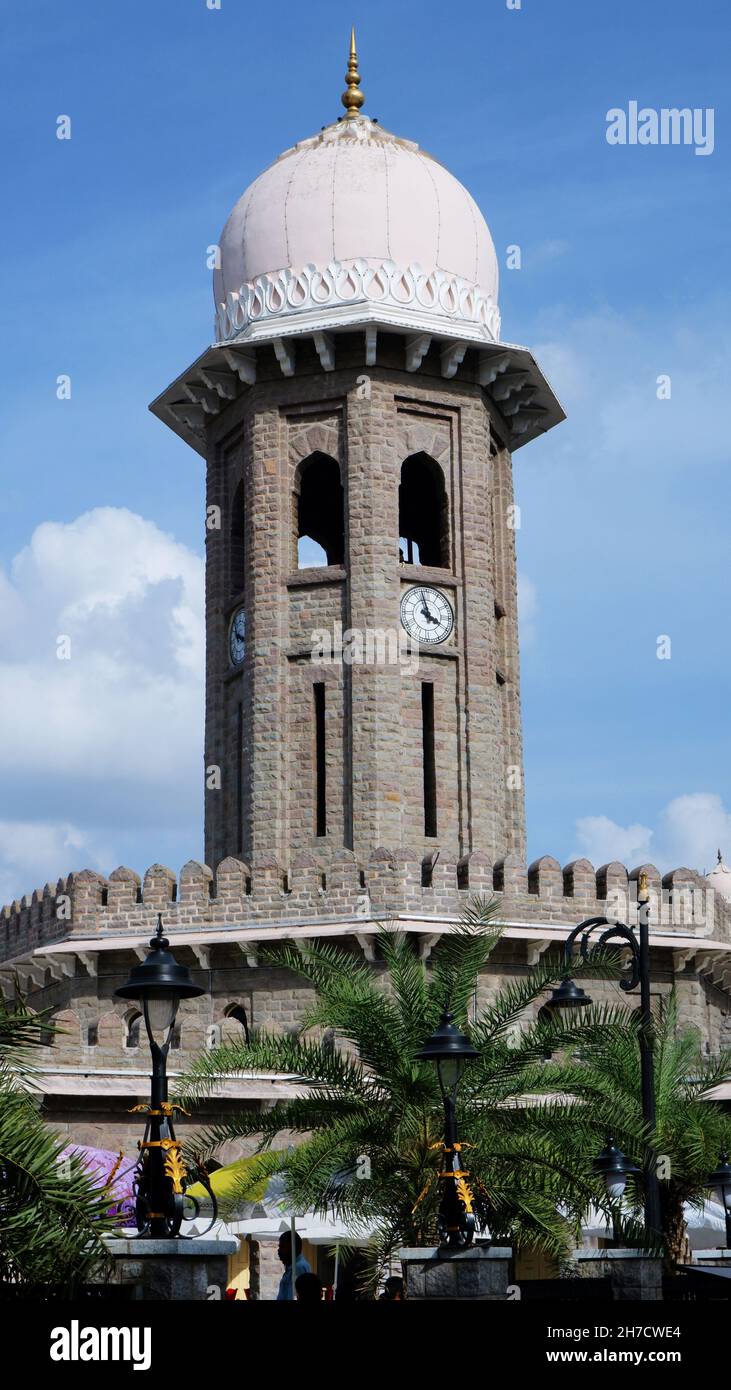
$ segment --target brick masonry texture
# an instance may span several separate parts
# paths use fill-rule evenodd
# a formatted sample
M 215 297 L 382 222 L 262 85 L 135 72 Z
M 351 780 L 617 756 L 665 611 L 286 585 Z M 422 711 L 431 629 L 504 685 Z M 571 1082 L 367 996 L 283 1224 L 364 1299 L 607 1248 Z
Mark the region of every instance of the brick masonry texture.
M 477 850 L 457 861 L 440 854 L 432 870 L 430 887 L 423 884 L 425 857 L 420 850 L 377 848 L 368 859 L 358 859 L 352 851 L 322 848 L 315 854 L 303 852 L 287 868 L 271 853 L 251 865 L 231 857 L 220 862 L 215 873 L 206 865 L 189 860 L 178 876 L 161 864 L 150 866 L 142 881 L 134 871 L 120 866 L 106 878 L 94 870 L 83 870 L 0 910 L 0 959 L 10 960 L 18 954 L 62 939 L 84 938 L 92 950 L 94 934 L 152 931 L 158 911 L 163 913 L 168 931 L 230 927 L 293 925 L 306 921 L 385 919 L 401 913 L 447 920 L 457 916 L 473 895 L 496 895 L 502 921 L 518 923 L 572 923 L 593 914 L 637 922 L 636 887 L 640 871 L 648 872 L 651 929 L 697 936 L 700 950 L 705 936 L 731 944 L 731 907 L 694 871 L 680 868 L 662 877 L 652 864 L 629 870 L 617 861 L 596 869 L 586 860 L 577 860 L 563 868 L 549 855 L 526 867 L 515 854 L 494 862 Z
M 147 1085 L 146 1045 L 129 1048 L 126 1042 L 129 1005 L 113 996 L 134 960 L 122 937 L 150 935 L 161 911 L 176 952 L 207 992 L 182 1007 L 179 1045 L 171 1055 L 171 1069 L 181 1071 L 206 1043 L 211 1022 L 221 1027 L 221 1037 L 241 1037 L 240 1024 L 224 1015 L 233 1003 L 244 1007 L 250 1027 L 297 1032 L 312 1001 L 312 991 L 293 973 L 258 962 L 258 948 L 266 946 L 269 929 L 313 925 L 313 935 L 328 936 L 328 925 L 346 928 L 337 938 L 344 948 L 358 951 L 357 937 L 370 922 L 417 918 L 416 944 L 440 926 L 448 926 L 472 894 L 497 892 L 501 920 L 515 925 L 570 924 L 596 913 L 636 920 L 636 883 L 639 872 L 614 863 L 596 871 L 584 860 L 562 869 L 547 857 L 526 868 L 510 857 L 494 866 L 477 854 L 459 866 L 437 860 L 431 888 L 421 886 L 422 858 L 380 850 L 361 868 L 352 854 L 339 853 L 324 866 L 309 859 L 291 872 L 285 892 L 283 874 L 272 858 L 258 869 L 230 859 L 221 863 L 215 876 L 205 865 L 188 862 L 178 878 L 159 864 L 148 871 L 142 884 L 131 870 L 119 869 L 106 878 L 88 870 L 2 912 L 3 957 L 7 962 L 63 938 L 78 945 L 68 976 L 54 977 L 52 956 L 36 957 L 31 1007 L 50 1008 L 65 1033 L 43 1052 L 40 1066 L 128 1076 L 131 1096 L 144 1096 Z M 693 1025 L 714 1055 L 731 1045 L 728 995 L 715 979 L 717 955 L 704 955 L 704 937 L 731 943 L 730 912 L 692 872 L 680 869 L 662 879 L 652 866 L 645 866 L 651 883 L 651 926 L 667 935 L 652 951 L 652 986 L 655 997 L 677 987 L 682 1022 Z M 528 974 L 547 945 L 537 934 L 535 940 L 503 937 L 479 983 L 478 1005 L 486 1004 L 504 979 Z M 78 1113 L 49 1097 L 49 1115 L 77 1142 L 100 1142 L 100 1124 L 109 1125 L 109 1099 L 81 1101 Z M 615 983 L 597 980 L 591 984 L 591 995 L 610 1003 L 620 999 Z M 216 936 L 205 962 L 187 942 L 189 933 Z M 111 1138 L 115 1147 L 135 1126 L 119 1115 Z M 57 899 L 72 911 L 60 924 L 53 916 Z M 241 929 L 257 929 L 256 940 L 239 940 Z M 93 953 L 112 934 L 116 948 Z M 683 938 L 683 947 L 672 949 L 673 934 Z M 686 949 L 687 936 L 695 937 L 697 947 Z M 635 996 L 620 996 L 630 1006 L 636 1005 Z
M 512 499 L 512 464 L 493 428 L 485 395 L 469 374 L 445 382 L 438 353 L 428 354 L 419 374 L 405 372 L 401 354 L 384 339 L 377 366 L 363 373 L 362 340 L 351 345 L 337 348 L 343 367 L 325 374 L 308 345 L 298 344 L 297 373 L 289 379 L 260 351 L 257 384 L 220 413 L 210 431 L 207 503 L 221 507 L 222 525 L 207 534 L 207 667 L 206 766 L 221 767 L 222 786 L 206 790 L 206 858 L 213 863 L 232 853 L 250 862 L 268 853 L 287 866 L 298 852 L 324 848 L 316 827 L 312 685 L 324 679 L 326 690 L 327 844 L 366 856 L 378 845 L 438 847 L 425 833 L 420 683 L 434 682 L 438 846 L 453 859 L 479 846 L 492 857 L 525 850 L 514 534 L 506 519 Z M 455 630 L 438 652 L 423 649 L 417 673 L 391 663 L 321 668 L 309 662 L 313 631 L 336 624 L 361 631 L 399 631 L 399 601 L 407 585 L 426 582 L 441 586 L 455 608 Z M 297 571 L 295 505 L 302 463 L 317 451 L 336 459 L 344 491 L 345 564 L 314 571 Z M 404 459 L 424 453 L 441 473 L 447 498 L 449 563 L 441 569 L 399 565 L 399 483 Z M 248 652 L 242 667 L 232 671 L 226 648 L 231 615 L 243 604 L 247 613 Z M 237 526 L 245 526 L 245 590 L 235 573 Z

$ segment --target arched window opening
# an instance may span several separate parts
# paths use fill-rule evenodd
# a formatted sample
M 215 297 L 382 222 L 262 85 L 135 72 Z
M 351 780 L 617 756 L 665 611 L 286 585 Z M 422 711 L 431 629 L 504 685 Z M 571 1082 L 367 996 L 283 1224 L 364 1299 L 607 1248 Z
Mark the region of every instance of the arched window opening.
M 244 593 L 245 585 L 246 552 L 245 541 L 245 518 L 244 485 L 242 479 L 235 490 L 232 503 L 232 511 L 230 527 L 230 595 L 233 599 Z
M 399 537 L 400 559 L 402 563 L 447 568 L 450 562 L 449 527 L 447 498 L 442 471 L 434 461 L 423 452 L 408 457 L 402 465 L 399 492 Z
M 335 460 L 323 454 L 315 452 L 300 465 L 295 488 L 295 519 L 298 569 L 324 565 L 343 565 L 345 556 L 344 517 L 344 497 L 339 468 Z
M 125 1027 L 124 1044 L 126 1049 L 135 1049 L 139 1047 L 140 1041 L 140 1029 L 142 1021 L 142 1013 L 138 1010 L 131 1010 L 125 1016 L 124 1023 Z
M 246 1044 L 250 1043 L 250 1038 L 247 1015 L 244 1007 L 239 1004 L 230 1004 L 225 1010 L 224 1017 L 234 1019 L 240 1023 L 242 1027 Z

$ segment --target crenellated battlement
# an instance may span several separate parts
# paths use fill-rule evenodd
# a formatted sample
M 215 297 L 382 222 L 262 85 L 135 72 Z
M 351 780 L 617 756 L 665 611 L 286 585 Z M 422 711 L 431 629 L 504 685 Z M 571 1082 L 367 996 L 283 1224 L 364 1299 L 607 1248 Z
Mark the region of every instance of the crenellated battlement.
M 232 926 L 253 926 L 349 919 L 370 920 L 393 916 L 456 918 L 470 895 L 499 896 L 503 921 L 515 924 L 576 922 L 595 914 L 637 923 L 637 883 L 641 871 L 648 875 L 652 930 L 731 941 L 731 907 L 694 871 L 683 867 L 662 876 L 652 864 L 629 869 L 615 861 L 595 869 L 587 859 L 575 860 L 563 867 L 549 855 L 527 865 L 515 854 L 494 862 L 476 850 L 456 863 L 433 853 L 426 859 L 416 851 L 377 848 L 367 862 L 360 863 L 349 850 L 320 856 L 303 854 L 286 869 L 270 856 L 252 865 L 226 857 L 214 871 L 204 864 L 189 860 L 177 876 L 161 863 L 150 866 L 142 879 L 134 870 L 120 866 L 107 877 L 88 869 L 48 885 L 0 910 L 0 959 L 7 960 L 63 938 L 152 931 L 157 913 L 162 913 L 168 930 Z

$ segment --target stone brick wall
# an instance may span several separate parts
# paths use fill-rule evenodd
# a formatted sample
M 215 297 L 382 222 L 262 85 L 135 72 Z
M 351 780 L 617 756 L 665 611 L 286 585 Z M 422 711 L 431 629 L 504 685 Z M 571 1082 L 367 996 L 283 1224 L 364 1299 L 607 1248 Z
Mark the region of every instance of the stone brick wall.
M 425 937 L 474 890 L 489 892 L 496 878 L 508 887 L 502 897 L 503 918 L 512 923 L 573 922 L 618 901 L 595 894 L 627 891 L 625 921 L 637 913 L 630 893 L 637 879 L 618 864 L 594 872 L 583 862 L 560 870 L 554 860 L 539 860 L 528 869 L 509 862 L 494 866 L 476 854 L 466 867 L 471 887 L 457 888 L 457 865 L 436 864 L 432 889 L 420 886 L 420 859 L 404 859 L 381 852 L 360 870 L 354 858 L 329 863 L 323 889 L 320 868 L 311 865 L 292 875 L 291 893 L 285 894 L 276 865 L 251 870 L 251 893 L 246 893 L 247 866 L 228 860 L 214 877 L 205 866 L 188 864 L 177 880 L 159 865 L 148 872 L 142 885 L 128 869 L 104 879 L 90 872 L 62 882 L 74 910 L 63 934 L 78 945 L 78 955 L 67 956 L 68 972 L 52 977 L 54 957 L 36 958 L 29 1003 L 36 1010 L 49 1008 L 64 1033 L 38 1054 L 39 1069 L 54 1080 L 45 1100 L 45 1116 L 65 1139 L 115 1149 L 134 1157 L 141 1118 L 128 1110 L 148 1094 L 149 1057 L 143 1028 L 136 1047 L 126 1046 L 129 1004 L 114 995 L 135 960 L 130 948 L 94 952 L 95 938 L 151 932 L 157 911 L 163 911 L 177 955 L 206 993 L 181 1005 L 179 1044 L 169 1055 L 172 1080 L 210 1042 L 245 1036 L 240 1023 L 225 1016 L 233 1004 L 244 1008 L 250 1028 L 299 1033 L 314 996 L 298 975 L 266 964 L 258 950 L 272 925 L 299 925 L 308 913 L 319 913 L 318 933 L 326 937 L 329 925 L 351 908 L 349 931 L 337 941 L 360 956 L 364 920 L 352 914 L 353 902 L 381 903 L 384 919 L 396 909 L 422 916 Z M 652 993 L 655 1000 L 676 987 L 682 1024 L 695 1027 L 709 1054 L 717 1055 L 731 1040 L 728 971 L 704 947 L 708 927 L 731 947 L 728 909 L 712 902 L 713 921 L 690 920 L 691 909 L 706 907 L 701 879 L 679 870 L 661 885 L 658 874 L 653 878 L 656 911 L 661 899 L 666 922 L 683 940 L 697 930 L 697 949 L 652 947 Z M 477 1008 L 489 1002 L 506 979 L 526 977 L 541 958 L 546 941 L 503 936 L 478 982 Z M 24 938 L 40 945 L 58 938 L 57 924 L 46 913 L 50 890 L 13 916 L 3 915 L 5 953 Z M 183 1135 L 226 1114 L 240 1102 L 214 1099 L 197 1106 L 194 1117 L 179 1120 Z M 638 1006 L 638 997 L 621 993 L 616 981 L 596 980 L 587 986 L 595 1002 Z M 223 929 L 201 958 L 200 948 L 187 942 L 190 932 Z M 226 928 L 261 925 L 259 943 L 226 938 Z M 249 1094 L 255 1103 L 266 1104 L 273 1096 L 271 1082 L 254 1080 Z M 232 1145 L 220 1156 L 224 1162 L 251 1150 L 246 1143 Z M 379 978 L 384 968 L 376 961 L 372 967 Z M 288 915 L 290 899 L 299 907 Z
M 444 646 L 448 661 L 424 651 L 420 671 L 412 674 L 389 662 L 347 667 L 327 683 L 328 842 L 366 857 L 374 845 L 419 846 L 424 840 L 421 740 L 411 718 L 422 679 L 443 688 L 437 707 L 437 786 L 440 845 L 453 859 L 479 845 L 492 856 L 524 850 L 514 536 L 505 519 L 512 495 L 510 456 L 492 435 L 488 403 L 471 370 L 445 381 L 437 348 L 428 353 L 418 374 L 403 371 L 403 344 L 379 340 L 378 363 L 364 378 L 362 337 L 339 340 L 338 371 L 324 372 L 311 344 L 299 343 L 296 375 L 284 378 L 271 350 L 260 350 L 256 385 L 219 414 L 209 433 L 208 504 L 222 508 L 221 526 L 207 534 L 207 697 L 206 766 L 221 767 L 222 788 L 206 787 L 206 854 L 212 863 L 231 853 L 250 861 L 268 852 L 287 865 L 300 851 L 319 849 L 314 810 L 312 685 L 322 674 L 307 661 L 314 629 L 335 623 L 363 631 L 399 631 L 399 601 L 406 582 L 441 583 L 455 607 L 455 630 Z M 292 522 L 300 465 L 317 450 L 338 462 L 344 490 L 346 565 L 297 576 Z M 399 490 L 401 463 L 415 453 L 425 453 L 442 472 L 448 505 L 450 569 L 440 570 L 398 564 Z M 231 512 L 242 479 L 245 491 L 247 576 L 244 595 L 231 592 Z M 243 600 L 247 610 L 248 654 L 242 670 L 232 671 L 226 651 L 231 615 Z M 508 787 L 507 768 L 518 770 Z
M 506 794 L 505 817 L 505 847 L 508 852 L 520 855 L 525 853 L 525 805 L 523 785 L 523 760 L 520 691 L 516 548 L 517 515 L 514 510 L 512 461 L 507 450 L 499 449 L 492 462 L 494 485 L 492 494 L 491 533 L 494 556 L 497 641 L 497 667 L 504 680 L 499 687 L 503 733 L 502 745 L 504 758 L 503 779 Z
M 298 1032 L 313 996 L 299 977 L 259 962 L 258 944 L 265 944 L 268 927 L 297 927 L 308 921 L 325 936 L 330 922 L 349 925 L 340 942 L 354 951 L 366 923 L 400 916 L 417 920 L 427 938 L 431 927 L 453 922 L 471 893 L 491 894 L 497 885 L 502 921 L 514 924 L 568 924 L 597 913 L 635 923 L 637 870 L 613 863 L 596 871 L 584 860 L 563 868 L 547 856 L 526 868 L 513 855 L 495 864 L 477 853 L 460 865 L 438 858 L 426 887 L 422 857 L 379 851 L 361 866 L 352 854 L 337 854 L 319 861 L 303 855 L 286 877 L 273 858 L 253 868 L 233 859 L 222 862 L 215 875 L 205 866 L 190 861 L 177 878 L 161 865 L 152 866 L 142 882 L 130 869 L 118 869 L 107 878 L 88 870 L 4 909 L 0 917 L 0 944 L 4 961 L 27 959 L 30 951 L 63 938 L 78 943 L 77 955 L 33 958 L 31 978 L 20 976 L 34 1010 L 50 1008 L 65 1032 L 38 1056 L 42 1071 L 128 1078 L 131 1101 L 146 1094 L 148 1061 L 143 1030 L 137 1047 L 127 1046 L 129 1006 L 113 995 L 135 959 L 124 947 L 94 952 L 96 938 L 148 935 L 161 911 L 177 952 L 207 993 L 181 1008 L 179 1046 L 171 1053 L 171 1070 L 180 1071 L 210 1040 L 211 1023 L 221 1027 L 221 1036 L 241 1036 L 239 1024 L 224 1017 L 231 1005 L 243 1006 L 250 1027 Z M 652 889 L 652 928 L 683 939 L 682 949 L 652 948 L 653 992 L 657 996 L 676 986 L 682 1023 L 695 1027 L 709 1054 L 716 1055 L 731 1044 L 730 984 L 731 912 L 691 870 L 677 870 L 661 879 L 652 866 L 646 866 Z M 540 959 L 547 942 L 505 936 L 478 984 L 478 1005 L 486 1003 L 506 976 L 526 974 Z M 97 1142 L 117 1101 L 99 1099 L 97 1119 L 81 1114 L 70 1120 L 67 1099 L 49 1097 L 53 1115 L 78 1142 Z M 616 982 L 596 981 L 590 990 L 599 1001 L 636 1003 L 633 997 L 619 994 Z M 215 936 L 204 957 L 186 942 L 191 931 Z M 119 1116 L 109 1137 L 112 1148 L 133 1129 Z M 258 940 L 237 941 L 236 928 L 262 928 Z M 703 950 L 708 937 L 729 943 L 728 953 Z
M 66 937 L 92 938 L 96 933 L 153 931 L 158 911 L 171 932 L 222 927 L 379 918 L 395 914 L 454 919 L 473 894 L 497 895 L 502 919 L 507 922 L 577 922 L 590 915 L 605 915 L 636 923 L 636 884 L 642 868 L 649 876 L 652 929 L 695 935 L 701 950 L 704 936 L 731 943 L 731 907 L 708 887 L 705 879 L 689 869 L 677 869 L 662 877 L 652 864 L 630 870 L 616 862 L 595 869 L 586 859 L 564 866 L 548 855 L 527 866 L 514 854 L 497 861 L 477 851 L 459 861 L 440 854 L 425 885 L 425 855 L 419 850 L 377 848 L 368 859 L 357 859 L 353 853 L 324 846 L 314 854 L 303 854 L 287 865 L 270 853 L 251 865 L 230 857 L 221 862 L 214 873 L 208 866 L 189 860 L 177 878 L 165 865 L 152 865 L 141 880 L 134 871 L 121 866 L 106 878 L 92 869 L 71 875 L 0 910 L 0 959 L 6 960 Z

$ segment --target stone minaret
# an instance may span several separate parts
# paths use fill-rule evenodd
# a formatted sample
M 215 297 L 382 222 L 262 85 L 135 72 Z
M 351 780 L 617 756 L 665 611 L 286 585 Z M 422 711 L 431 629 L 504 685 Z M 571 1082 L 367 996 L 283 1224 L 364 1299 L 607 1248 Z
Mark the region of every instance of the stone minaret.
M 229 854 L 252 865 L 273 856 L 285 869 L 304 853 L 327 865 L 329 851 L 350 848 L 362 859 L 379 846 L 423 855 L 426 875 L 438 851 L 453 861 L 477 849 L 494 861 L 509 851 L 525 854 L 512 452 L 562 419 L 564 414 L 528 350 L 500 342 L 497 259 L 486 223 L 469 194 L 434 158 L 359 113 L 363 98 L 353 42 L 340 120 L 282 154 L 246 191 L 223 228 L 215 283 L 216 341 L 153 405 L 153 411 L 207 459 L 206 859 L 212 866 Z

